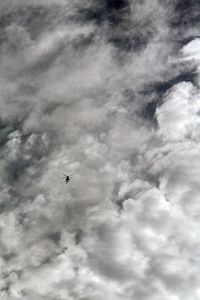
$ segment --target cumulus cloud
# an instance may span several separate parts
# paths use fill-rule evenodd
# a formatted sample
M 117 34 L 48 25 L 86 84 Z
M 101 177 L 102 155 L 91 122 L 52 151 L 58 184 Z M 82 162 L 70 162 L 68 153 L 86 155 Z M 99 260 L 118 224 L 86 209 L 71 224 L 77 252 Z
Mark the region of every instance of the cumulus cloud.
M 0 297 L 4 300 L 44 300 L 125 299 L 180 300 L 199 299 L 199 218 L 200 212 L 199 199 L 199 136 L 200 116 L 198 75 L 199 69 L 199 38 L 193 35 L 198 31 L 195 21 L 196 16 L 193 5 L 187 5 L 193 17 L 189 19 L 179 1 L 152 1 L 150 6 L 149 1 L 61 1 L 57 0 L 19 1 L 6 0 L 0 4 L 0 83 L 0 152 L 0 187 Z M 66 185 L 62 178 L 62 173 L 72 174 L 72 180 Z M 189 23 L 181 23 L 181 18 Z

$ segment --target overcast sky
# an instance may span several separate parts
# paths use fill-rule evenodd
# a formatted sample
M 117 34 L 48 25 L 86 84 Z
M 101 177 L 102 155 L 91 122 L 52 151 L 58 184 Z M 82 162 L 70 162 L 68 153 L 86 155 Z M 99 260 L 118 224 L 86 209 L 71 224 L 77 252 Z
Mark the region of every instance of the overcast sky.
M 200 300 L 200 90 L 199 83 L 200 61 L 200 3 L 194 0 L 1 0 L 0 4 L 0 217 L 0 300 Z M 71 182 L 65 184 L 61 173 L 72 174 Z

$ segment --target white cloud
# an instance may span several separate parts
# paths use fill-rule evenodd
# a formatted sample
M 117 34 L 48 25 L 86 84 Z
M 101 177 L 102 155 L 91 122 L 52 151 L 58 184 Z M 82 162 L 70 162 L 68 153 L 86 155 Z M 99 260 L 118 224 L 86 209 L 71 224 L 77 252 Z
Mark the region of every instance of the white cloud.
M 198 62 L 200 58 L 199 56 L 200 46 L 200 40 L 199 38 L 195 38 L 197 39 L 194 39 L 183 47 L 181 50 L 181 51 L 183 55 L 186 60 L 195 60 L 193 61 Z
M 163 135 L 165 140 L 180 141 L 187 138 L 195 140 L 199 140 L 199 128 L 200 122 L 199 113 L 200 109 L 199 96 L 199 91 L 190 83 L 183 82 L 173 86 L 173 88 L 169 91 L 164 100 L 164 104 L 159 108 L 157 109 L 156 113 L 159 127 L 161 135 Z
M 108 40 L 112 33 L 105 7 L 90 1 L 45 1 L 28 2 L 30 10 L 40 4 L 48 16 L 44 27 L 40 16 L 37 24 L 25 21 L 24 17 L 15 15 L 3 32 L 5 36 L 0 53 L 1 59 L 0 77 L 1 143 L 0 163 L 1 175 L 0 266 L 0 297 L 4 300 L 45 300 L 104 299 L 121 300 L 144 299 L 180 300 L 199 299 L 199 220 L 200 208 L 198 199 L 199 191 L 199 89 L 191 82 L 182 81 L 170 87 L 163 95 L 155 89 L 159 82 L 176 77 L 171 61 L 175 61 L 180 71 L 180 53 L 173 57 L 174 42 L 169 34 L 168 19 L 172 7 L 162 6 L 158 1 L 138 3 L 132 1 L 122 20 L 113 30 L 121 34 L 121 27 L 129 29 L 128 36 L 134 38 L 140 32 L 147 34 L 146 18 L 150 23 L 151 31 L 145 41 L 137 50 L 133 48 L 127 51 Z M 189 61 L 198 68 L 198 39 L 181 48 L 181 55 L 187 70 Z M 155 113 L 157 124 L 143 119 L 141 111 L 153 96 L 161 98 Z M 5 1 L 1 6 L 4 13 L 27 7 L 25 1 Z M 86 18 L 85 11 L 103 15 L 104 22 L 98 24 Z M 72 180 L 66 185 L 62 178 L 62 173 L 72 174 Z M 147 85 L 156 90 L 149 92 Z

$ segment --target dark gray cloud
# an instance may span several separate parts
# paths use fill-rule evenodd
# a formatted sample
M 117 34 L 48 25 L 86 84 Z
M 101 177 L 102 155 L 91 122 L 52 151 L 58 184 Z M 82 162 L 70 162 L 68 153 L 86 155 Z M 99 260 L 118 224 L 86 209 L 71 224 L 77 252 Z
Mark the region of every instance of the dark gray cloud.
M 6 0 L 0 4 L 0 211 L 0 298 L 4 300 L 67 300 L 106 299 L 119 300 L 146 299 L 179 300 L 199 299 L 199 206 L 199 110 L 199 97 L 200 35 L 197 22 L 199 4 L 195 1 L 133 1 L 52 0 L 20 1 Z M 62 178 L 62 173 L 72 174 L 72 180 L 66 185 Z

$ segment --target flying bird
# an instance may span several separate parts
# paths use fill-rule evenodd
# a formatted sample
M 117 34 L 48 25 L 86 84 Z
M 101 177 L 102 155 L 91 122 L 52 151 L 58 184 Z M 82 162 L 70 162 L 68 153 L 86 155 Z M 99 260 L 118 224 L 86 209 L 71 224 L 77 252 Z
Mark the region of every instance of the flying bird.
M 66 183 L 68 183 L 71 179 L 71 174 L 69 175 L 63 174 L 64 177 L 63 177 Z

